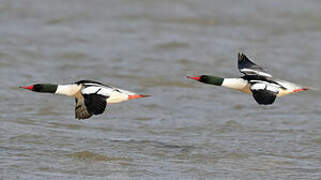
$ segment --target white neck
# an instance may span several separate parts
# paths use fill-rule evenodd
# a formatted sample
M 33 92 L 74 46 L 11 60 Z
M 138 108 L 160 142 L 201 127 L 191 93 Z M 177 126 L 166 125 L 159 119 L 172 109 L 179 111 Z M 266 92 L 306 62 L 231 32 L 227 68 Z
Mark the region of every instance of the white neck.
M 221 86 L 228 88 L 229 88 L 241 91 L 247 93 L 251 93 L 249 89 L 250 84 L 249 84 L 247 80 L 245 80 L 242 78 L 224 78 L 224 80 Z
M 56 94 L 68 96 L 72 96 L 72 97 L 76 96 L 76 94 L 80 91 L 81 87 L 81 85 L 73 84 L 69 85 L 58 85 L 58 87 L 55 93 Z

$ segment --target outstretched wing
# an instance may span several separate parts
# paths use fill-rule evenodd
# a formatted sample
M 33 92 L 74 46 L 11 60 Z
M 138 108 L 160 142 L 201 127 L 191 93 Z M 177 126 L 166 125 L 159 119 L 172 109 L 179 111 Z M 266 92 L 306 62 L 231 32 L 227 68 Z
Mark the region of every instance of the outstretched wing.
M 105 94 L 108 93 L 108 88 L 107 88 L 100 86 L 89 86 L 82 89 L 81 92 L 82 97 L 78 99 L 76 99 L 76 105 L 75 114 L 77 119 L 85 119 L 89 118 L 93 115 L 95 115 L 102 114 L 105 110 L 107 103 L 106 99 L 109 97 Z
M 89 112 L 95 115 L 102 114 L 105 110 L 107 104 L 106 97 L 101 95 L 95 94 L 83 94 L 85 101 L 84 101 L 88 111 Z
M 265 83 L 261 82 L 263 83 L 258 82 L 251 85 L 250 89 L 254 98 L 258 104 L 264 105 L 268 105 L 273 104 L 279 92 L 279 87 L 277 87 L 277 86 Z
M 245 55 L 243 53 L 239 53 L 238 56 L 238 67 L 239 71 L 247 76 L 261 76 L 271 78 L 272 76 L 264 71 L 264 69 L 253 62 Z

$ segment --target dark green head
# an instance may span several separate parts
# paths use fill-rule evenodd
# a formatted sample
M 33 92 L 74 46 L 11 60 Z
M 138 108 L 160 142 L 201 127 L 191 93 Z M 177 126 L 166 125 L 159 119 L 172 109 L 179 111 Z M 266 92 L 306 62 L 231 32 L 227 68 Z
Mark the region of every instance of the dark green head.
M 27 86 L 23 86 L 19 88 L 21 88 L 28 89 L 32 91 L 38 92 L 49 93 L 55 93 L 58 87 L 58 85 L 54 84 L 33 84 L 35 85 Z
M 211 84 L 218 86 L 221 86 L 224 80 L 224 78 L 219 77 L 215 76 L 205 75 L 200 75 L 202 76 L 198 76 L 194 77 L 188 76 L 188 78 L 196 80 L 204 83 Z

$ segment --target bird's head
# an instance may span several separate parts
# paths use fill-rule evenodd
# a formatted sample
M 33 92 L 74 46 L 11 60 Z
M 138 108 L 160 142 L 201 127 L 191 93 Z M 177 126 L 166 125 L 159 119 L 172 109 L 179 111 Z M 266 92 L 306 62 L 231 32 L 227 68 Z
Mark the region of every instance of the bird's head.
M 20 88 L 26 89 L 37 92 L 51 93 L 55 93 L 57 89 L 58 85 L 54 84 L 32 84 L 34 85 L 26 86 L 21 86 Z
M 211 84 L 219 86 L 221 86 L 224 80 L 225 79 L 220 77 L 207 75 L 202 75 L 200 76 L 187 76 L 187 78 L 196 80 L 204 83 Z

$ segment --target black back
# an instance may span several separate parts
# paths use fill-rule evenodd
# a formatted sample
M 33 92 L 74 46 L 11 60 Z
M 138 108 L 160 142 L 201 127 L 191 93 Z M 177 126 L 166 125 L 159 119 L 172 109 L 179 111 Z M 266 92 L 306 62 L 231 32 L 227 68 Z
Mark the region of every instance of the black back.
M 96 81 L 90 80 L 81 80 L 76 82 L 75 83 L 79 85 L 80 84 L 84 85 L 85 86 L 90 86 L 94 85 L 103 86 L 111 88 L 112 87 L 106 84 L 101 83 Z

